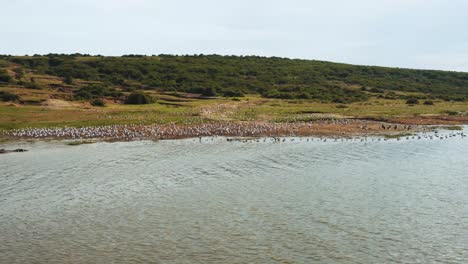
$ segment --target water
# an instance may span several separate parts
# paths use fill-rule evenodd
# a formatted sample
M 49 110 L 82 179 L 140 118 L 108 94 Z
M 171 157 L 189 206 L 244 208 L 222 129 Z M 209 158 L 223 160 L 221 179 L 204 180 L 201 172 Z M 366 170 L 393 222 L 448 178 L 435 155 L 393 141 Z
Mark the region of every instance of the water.
M 468 138 L 453 137 L 442 140 L 418 139 L 397 141 L 309 142 L 289 139 L 284 143 L 261 142 L 257 143 L 227 142 L 223 139 L 186 140 L 157 142 L 103 143 L 68 147 L 62 143 L 3 144 L 0 148 L 28 148 L 28 153 L 14 153 L 0 156 L 0 263 L 468 263 Z

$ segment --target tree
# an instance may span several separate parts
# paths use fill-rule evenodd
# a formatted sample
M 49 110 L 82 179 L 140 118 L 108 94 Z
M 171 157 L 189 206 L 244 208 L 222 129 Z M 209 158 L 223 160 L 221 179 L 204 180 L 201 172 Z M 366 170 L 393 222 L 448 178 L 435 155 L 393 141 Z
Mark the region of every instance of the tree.
M 202 94 L 204 96 L 206 96 L 211 97 L 216 96 L 216 90 L 214 88 L 210 87 L 208 88 L 203 89 Z
M 419 100 L 415 98 L 409 98 L 406 102 L 406 104 L 412 105 L 419 104 Z
M 150 96 L 142 92 L 134 92 L 136 93 L 132 93 L 126 98 L 125 103 L 126 104 L 150 104 L 154 102 L 154 99 Z
M 9 92 L 4 91 L 0 91 L 0 100 L 3 101 L 7 102 L 8 101 L 17 101 L 21 98 L 17 95 Z
M 244 95 L 240 90 L 236 90 L 232 89 L 234 90 L 226 90 L 223 94 L 224 97 L 243 97 Z
M 12 79 L 10 75 L 7 75 L 9 74 L 5 71 L 1 71 L 0 74 L 0 82 L 8 83 L 12 81 Z
M 68 77 L 67 75 L 64 79 L 64 83 L 70 85 L 74 84 L 73 83 L 73 79 L 72 77 L 68 75 Z
M 101 99 L 95 99 L 93 100 L 89 103 L 93 106 L 103 107 L 105 106 L 105 102 Z

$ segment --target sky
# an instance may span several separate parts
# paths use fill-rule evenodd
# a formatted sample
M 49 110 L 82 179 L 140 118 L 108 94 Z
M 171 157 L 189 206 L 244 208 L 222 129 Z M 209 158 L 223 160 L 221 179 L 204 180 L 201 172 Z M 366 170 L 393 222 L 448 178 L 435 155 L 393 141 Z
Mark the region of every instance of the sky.
M 82 53 L 108 55 L 139 54 L 200 54 L 253 55 L 311 59 L 366 65 L 375 65 L 408 68 L 449 70 L 468 72 L 468 0 L 239 0 L 31 0 L 0 0 L 0 54 L 25 55 L 56 53 Z

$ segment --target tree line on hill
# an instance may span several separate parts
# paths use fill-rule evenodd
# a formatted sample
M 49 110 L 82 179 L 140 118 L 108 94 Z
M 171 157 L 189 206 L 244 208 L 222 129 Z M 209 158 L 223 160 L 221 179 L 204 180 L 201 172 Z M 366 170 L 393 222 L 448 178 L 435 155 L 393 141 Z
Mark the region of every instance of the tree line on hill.
M 49 55 L 19 56 L 0 56 L 0 59 L 16 64 L 40 74 L 46 74 L 60 77 L 70 84 L 76 79 L 99 82 L 101 85 L 83 87 L 74 92 L 77 98 L 88 99 L 101 96 L 120 96 L 121 92 L 115 88 L 180 92 L 201 94 L 207 96 L 241 97 L 245 94 L 259 94 L 264 97 L 290 99 L 311 99 L 326 102 L 347 103 L 367 100 L 369 95 L 392 98 L 398 91 L 424 93 L 431 99 L 439 99 L 463 101 L 468 99 L 468 73 L 426 70 L 419 70 L 366 66 L 359 66 L 319 61 L 292 59 L 272 57 L 245 56 L 195 55 L 180 56 L 172 55 L 144 56 L 140 55 L 127 55 L 118 57 L 93 56 L 85 54 L 47 54 Z M 10 82 L 11 77 L 4 73 L 0 73 L 0 82 Z

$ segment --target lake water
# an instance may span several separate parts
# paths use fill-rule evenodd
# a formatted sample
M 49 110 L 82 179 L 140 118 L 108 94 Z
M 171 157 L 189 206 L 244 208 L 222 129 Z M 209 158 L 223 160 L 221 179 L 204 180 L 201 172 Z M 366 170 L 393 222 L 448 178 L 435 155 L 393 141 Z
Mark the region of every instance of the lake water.
M 468 139 L 458 136 L 445 139 L 416 139 L 412 140 L 324 142 L 288 139 L 284 143 L 262 142 L 228 142 L 222 138 L 153 142 L 101 143 L 69 147 L 62 143 L 2 143 L 0 148 L 28 148 L 29 152 L 0 155 L 0 263 L 468 263 Z

